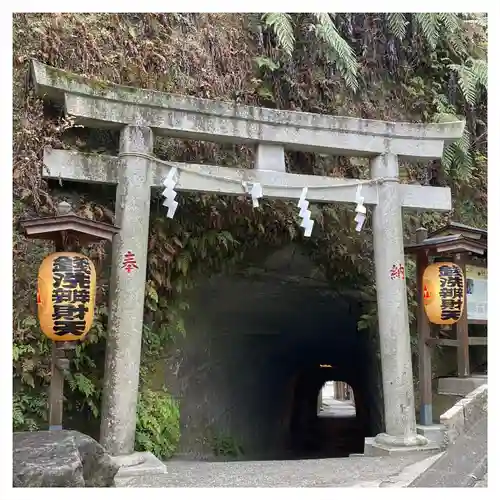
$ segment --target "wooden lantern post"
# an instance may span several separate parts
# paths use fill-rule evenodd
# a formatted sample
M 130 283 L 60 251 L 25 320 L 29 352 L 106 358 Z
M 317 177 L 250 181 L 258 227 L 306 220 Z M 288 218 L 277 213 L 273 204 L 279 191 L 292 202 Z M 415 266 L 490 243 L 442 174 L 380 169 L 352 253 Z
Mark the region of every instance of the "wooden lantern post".
M 111 241 L 114 235 L 119 232 L 119 228 L 113 225 L 89 220 L 72 213 L 70 205 L 65 201 L 58 204 L 58 215 L 51 217 L 45 217 L 19 221 L 26 238 L 50 240 L 54 242 L 56 252 L 70 251 L 75 252 L 90 243 L 102 240 Z M 49 393 L 49 430 L 62 430 L 64 387 L 65 376 L 68 372 L 71 358 L 76 347 L 77 341 L 52 341 L 51 379 Z
M 470 376 L 469 345 L 487 345 L 487 337 L 470 338 L 468 334 L 468 324 L 487 324 L 487 319 L 474 317 L 467 307 L 467 297 L 469 289 L 467 285 L 467 268 L 471 266 L 486 270 L 487 264 L 487 231 L 457 223 L 451 223 L 429 235 L 424 227 L 416 230 L 416 243 L 405 246 L 405 253 L 416 255 L 417 292 L 418 296 L 417 325 L 419 356 L 420 419 L 421 425 L 432 425 L 432 347 L 439 345 L 457 347 L 457 368 L 458 377 L 464 378 Z M 438 336 L 433 338 L 432 333 L 438 330 L 437 325 L 431 325 L 424 309 L 423 273 L 432 260 L 437 261 L 451 261 L 458 265 L 462 270 L 466 284 L 464 294 L 464 306 L 461 318 L 453 327 L 456 333 L 456 339 L 445 338 Z

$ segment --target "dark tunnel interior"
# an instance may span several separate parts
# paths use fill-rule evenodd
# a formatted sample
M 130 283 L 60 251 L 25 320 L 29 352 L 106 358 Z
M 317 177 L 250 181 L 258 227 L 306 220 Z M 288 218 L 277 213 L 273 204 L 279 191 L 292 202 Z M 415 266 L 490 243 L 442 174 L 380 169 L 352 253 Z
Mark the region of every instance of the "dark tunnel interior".
M 177 361 L 177 374 L 167 381 L 168 386 L 173 387 L 180 403 L 181 419 L 181 438 L 178 450 L 179 456 L 212 459 L 290 459 L 346 456 L 363 452 L 364 437 L 376 434 L 380 426 L 374 407 L 373 353 L 363 334 L 356 330 L 361 306 L 327 284 L 308 259 L 293 247 L 287 247 L 272 254 L 257 266 L 229 276 L 220 276 L 209 279 L 194 291 L 186 324 L 187 333 L 181 349 L 182 355 Z M 357 413 L 352 419 L 318 416 L 318 394 L 325 382 L 330 380 L 344 381 L 352 387 Z

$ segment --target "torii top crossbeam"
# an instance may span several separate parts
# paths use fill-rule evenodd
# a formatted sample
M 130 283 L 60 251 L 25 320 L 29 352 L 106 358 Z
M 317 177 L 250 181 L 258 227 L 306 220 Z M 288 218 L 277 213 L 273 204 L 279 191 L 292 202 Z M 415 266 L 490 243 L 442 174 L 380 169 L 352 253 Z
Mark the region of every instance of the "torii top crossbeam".
M 50 99 L 63 103 L 68 114 L 74 116 L 81 125 L 105 128 L 120 128 L 131 123 L 152 128 L 157 135 L 210 141 L 253 144 L 262 143 L 283 145 L 286 149 L 350 156 L 372 156 L 390 153 L 403 157 L 417 160 L 441 157 L 444 145 L 461 137 L 464 129 L 464 122 L 436 124 L 400 123 L 324 115 L 302 112 L 277 110 L 176 95 L 94 81 L 33 61 L 33 77 L 38 95 L 45 95 Z

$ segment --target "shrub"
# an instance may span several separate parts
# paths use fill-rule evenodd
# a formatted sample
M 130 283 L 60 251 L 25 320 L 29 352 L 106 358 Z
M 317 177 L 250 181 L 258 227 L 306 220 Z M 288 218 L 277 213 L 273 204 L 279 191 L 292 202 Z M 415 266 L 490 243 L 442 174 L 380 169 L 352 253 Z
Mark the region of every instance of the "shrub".
M 156 392 L 149 389 L 144 389 L 140 394 L 138 402 L 137 413 L 136 440 L 136 449 L 140 451 L 149 451 L 159 458 L 164 459 L 170 458 L 173 454 L 180 438 L 179 416 L 179 407 L 177 401 L 166 392 L 160 391 Z

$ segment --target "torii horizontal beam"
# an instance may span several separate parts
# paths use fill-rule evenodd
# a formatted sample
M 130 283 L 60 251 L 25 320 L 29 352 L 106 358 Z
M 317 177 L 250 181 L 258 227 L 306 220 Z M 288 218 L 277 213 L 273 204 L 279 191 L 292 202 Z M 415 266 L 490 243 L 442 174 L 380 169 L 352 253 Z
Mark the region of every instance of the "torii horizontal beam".
M 67 114 L 73 117 L 77 123 L 90 127 L 107 128 L 122 128 L 130 124 L 150 127 L 156 135 L 217 142 L 255 144 L 281 144 L 285 149 L 338 155 L 371 157 L 383 154 L 393 154 L 403 158 L 422 160 L 441 157 L 444 146 L 462 137 L 465 122 L 435 123 L 402 123 L 271 109 L 177 95 L 96 81 L 42 64 L 32 60 L 32 77 L 38 95 L 64 105 Z
M 313 175 L 295 174 L 277 171 L 239 168 L 172 162 L 168 162 L 168 166 L 158 162 L 151 166 L 151 187 L 162 187 L 170 168 L 178 168 L 179 174 L 176 191 L 206 192 L 229 195 L 240 195 L 245 194 L 242 182 L 262 184 L 264 197 L 272 199 L 299 199 L 303 186 L 308 188 L 307 199 L 311 202 L 321 203 L 336 202 L 355 203 L 356 185 L 357 180 Z M 120 166 L 119 157 L 97 154 L 81 153 L 73 151 L 46 149 L 44 153 L 44 177 L 49 178 L 89 183 L 118 184 Z M 451 192 L 449 188 L 442 188 L 403 184 L 399 184 L 401 206 L 405 208 L 440 211 L 451 211 Z M 377 185 L 362 185 L 362 195 L 366 204 L 376 205 L 378 201 Z

